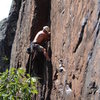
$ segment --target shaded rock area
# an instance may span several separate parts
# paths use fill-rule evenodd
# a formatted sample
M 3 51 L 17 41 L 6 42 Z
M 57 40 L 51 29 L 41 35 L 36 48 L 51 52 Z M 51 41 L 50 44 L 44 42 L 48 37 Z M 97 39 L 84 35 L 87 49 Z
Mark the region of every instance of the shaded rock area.
M 100 64 L 100 50 L 99 52 L 100 46 L 100 0 L 13 0 L 12 6 L 10 12 L 7 22 L 4 20 L 3 24 L 0 25 L 1 26 L 1 30 L 2 34 L 0 34 L 1 37 L 4 33 L 4 37 L 0 40 L 0 50 L 4 52 L 0 55 L 4 54 L 5 55 L 10 59 L 10 67 L 17 67 L 15 68 L 21 67 L 26 68 L 26 69 L 29 74 L 29 70 L 32 76 L 33 75 L 40 77 L 39 81 L 41 85 L 37 86 L 37 87 L 39 91 L 39 94 L 34 96 L 32 100 L 100 100 Z M 46 45 L 45 46 L 51 57 L 51 62 L 47 62 L 44 57 L 42 53 L 38 53 L 34 60 L 31 60 L 31 64 L 30 61 L 30 55 L 27 54 L 26 51 L 31 42 L 38 31 L 41 30 L 44 25 L 49 25 L 51 29 L 51 42 Z M 31 65 L 31 72 L 29 69 L 30 63 Z M 2 31 L 3 28 L 4 31 Z M 3 42 L 4 46 L 2 44 Z M 4 26 L 5 28 L 2 27 Z
M 1 72 L 5 70 L 8 64 L 7 63 L 4 58 L 6 58 L 6 56 L 4 50 L 4 40 L 6 36 L 5 31 L 6 31 L 7 23 L 7 19 L 3 19 L 5 20 L 0 21 L 0 70 Z
M 27 73 L 30 73 L 32 77 L 33 76 L 38 77 L 39 78 L 38 82 L 39 80 L 39 84 L 37 84 L 38 94 L 38 95 L 33 96 L 33 99 L 31 100 L 50 100 L 51 96 L 52 84 L 52 65 L 51 61 L 46 61 L 46 60 L 42 52 L 38 52 L 35 57 L 36 58 L 32 59 L 33 57 L 33 55 L 30 55 L 28 64 L 27 65 Z M 48 47 L 48 53 L 51 54 L 50 47 Z
M 13 0 L 12 3 L 8 18 L 7 23 L 8 23 L 7 26 L 5 33 L 6 35 L 4 42 L 4 47 L 5 53 L 9 60 L 10 62 L 11 51 L 14 38 L 16 30 L 17 22 L 19 15 L 19 10 L 21 6 L 21 1 L 23 0 Z
M 12 46 L 15 34 L 17 22 L 19 13 L 19 11 L 21 4 L 21 0 L 13 0 L 9 14 L 8 18 L 5 19 L 0 22 L 0 71 L 4 71 L 8 68 L 9 68 L 10 61 L 11 51 Z

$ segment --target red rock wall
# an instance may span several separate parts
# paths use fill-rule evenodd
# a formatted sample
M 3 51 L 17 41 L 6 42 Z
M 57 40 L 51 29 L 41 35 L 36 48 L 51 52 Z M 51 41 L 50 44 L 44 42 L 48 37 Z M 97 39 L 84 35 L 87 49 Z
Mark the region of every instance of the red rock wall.
M 59 60 L 62 59 L 65 67 L 66 71 L 62 73 L 58 73 L 57 76 L 56 80 L 54 82 L 54 87 L 52 91 L 52 100 L 100 100 L 99 96 L 95 96 L 98 94 L 100 82 L 99 81 L 100 74 L 99 69 L 99 65 L 100 55 L 99 51 L 100 45 L 99 47 L 100 33 L 100 1 L 98 0 L 51 0 L 51 31 L 52 35 L 51 37 L 52 55 L 52 59 L 54 74 L 55 76 L 55 72 L 56 68 L 58 69 L 59 64 Z M 72 93 L 67 95 L 66 90 L 67 90 L 66 85 L 68 85 L 72 89 Z
M 26 54 L 26 48 L 27 48 L 37 32 L 45 25 L 50 25 L 51 29 L 51 41 L 52 59 L 53 73 L 53 77 L 49 76 L 53 78 L 53 83 L 52 80 L 45 85 L 49 85 L 49 86 L 53 84 L 52 92 L 51 94 L 51 90 L 47 89 L 49 92 L 46 91 L 43 95 L 45 94 L 44 98 L 45 100 L 50 99 L 50 98 L 46 97 L 47 94 L 48 95 L 50 96 L 52 100 L 99 100 L 99 84 L 100 86 L 99 78 L 100 74 L 99 69 L 100 54 L 99 51 L 100 45 L 99 47 L 100 41 L 99 43 L 100 37 L 100 1 L 98 0 L 51 0 L 51 10 L 50 7 L 50 1 L 48 0 L 41 0 L 43 1 L 35 0 L 24 0 L 23 2 L 22 0 L 21 8 L 19 14 L 19 18 L 17 24 L 17 28 L 15 37 L 14 42 L 12 48 L 11 58 L 11 62 L 10 63 L 11 67 L 25 67 L 28 61 L 28 54 Z M 56 72 L 59 68 L 59 62 L 60 58 L 63 62 L 63 63 L 65 70 L 64 72 Z M 48 86 L 45 86 L 46 87 L 48 88 Z M 48 12 L 51 11 L 50 13 Z M 69 90 L 68 88 L 69 85 Z

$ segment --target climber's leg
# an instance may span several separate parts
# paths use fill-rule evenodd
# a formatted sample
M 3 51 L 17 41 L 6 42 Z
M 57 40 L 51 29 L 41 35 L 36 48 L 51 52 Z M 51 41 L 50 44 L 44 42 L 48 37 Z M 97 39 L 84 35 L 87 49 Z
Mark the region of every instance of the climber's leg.
M 41 53 L 41 50 L 46 58 L 46 60 L 50 61 L 50 59 L 47 52 L 45 48 L 40 45 L 37 44 L 37 48 L 39 52 L 40 51 Z

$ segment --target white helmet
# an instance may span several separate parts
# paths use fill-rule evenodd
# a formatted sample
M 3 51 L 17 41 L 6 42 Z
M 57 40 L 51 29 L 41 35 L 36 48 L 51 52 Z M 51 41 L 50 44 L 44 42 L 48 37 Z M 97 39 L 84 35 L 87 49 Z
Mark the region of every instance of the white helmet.
M 44 30 L 48 32 L 49 34 L 50 30 L 48 26 L 44 26 L 43 29 Z

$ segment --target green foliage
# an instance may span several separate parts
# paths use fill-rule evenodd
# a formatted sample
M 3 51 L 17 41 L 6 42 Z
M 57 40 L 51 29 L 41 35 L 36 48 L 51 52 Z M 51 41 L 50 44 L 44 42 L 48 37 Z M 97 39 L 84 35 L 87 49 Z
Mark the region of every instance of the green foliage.
M 29 74 L 25 75 L 25 70 L 21 68 L 20 68 L 16 70 L 15 68 L 11 68 L 8 72 L 8 70 L 4 71 L 6 72 L 0 73 L 0 100 L 31 100 L 31 98 L 33 94 L 37 94 L 38 93 L 36 87 L 37 79 L 33 77 L 29 77 L 31 76 Z

